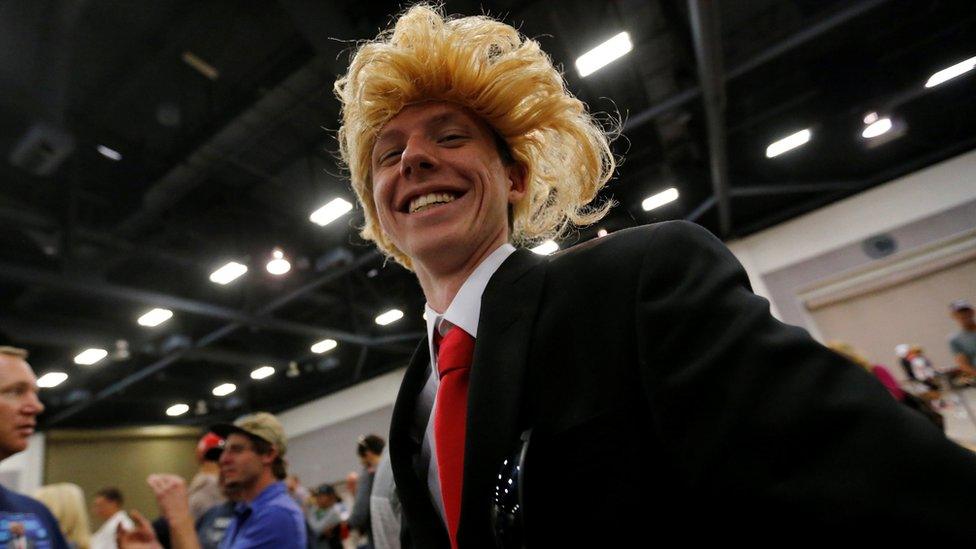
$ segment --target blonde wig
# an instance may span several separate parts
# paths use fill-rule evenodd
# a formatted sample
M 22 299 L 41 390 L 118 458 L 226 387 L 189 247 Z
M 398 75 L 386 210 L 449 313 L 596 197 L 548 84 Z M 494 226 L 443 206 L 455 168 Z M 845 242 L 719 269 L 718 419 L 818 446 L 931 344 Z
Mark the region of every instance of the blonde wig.
M 409 269 L 411 260 L 398 250 L 379 227 L 372 191 L 371 155 L 379 130 L 407 104 L 434 100 L 452 102 L 467 108 L 487 122 L 504 141 L 513 159 L 525 169 L 526 196 L 513 207 L 510 239 L 519 246 L 562 235 L 569 227 L 590 224 L 602 218 L 612 204 L 589 206 L 615 170 L 615 160 L 609 146 L 608 132 L 587 112 L 585 105 L 567 90 L 563 78 L 536 41 L 523 37 L 511 26 L 485 16 L 446 18 L 439 7 L 422 4 L 413 6 L 375 40 L 362 44 L 353 56 L 347 73 L 335 82 L 335 92 L 342 105 L 342 125 L 338 132 L 340 154 L 350 173 L 352 185 L 365 211 L 365 224 L 360 234 Z
M 43 503 L 52 513 L 58 521 L 60 527 L 68 542 L 76 549 L 89 549 L 91 533 L 84 495 L 82 490 L 78 485 L 69 483 L 58 483 L 41 487 L 35 492 L 34 497 Z

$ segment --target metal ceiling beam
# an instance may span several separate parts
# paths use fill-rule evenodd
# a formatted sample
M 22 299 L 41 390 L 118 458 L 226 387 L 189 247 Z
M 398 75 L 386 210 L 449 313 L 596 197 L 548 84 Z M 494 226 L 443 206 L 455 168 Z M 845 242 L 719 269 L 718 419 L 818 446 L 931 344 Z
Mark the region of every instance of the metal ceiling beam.
M 232 322 L 196 340 L 187 348 L 177 350 L 98 392 L 91 398 L 63 411 L 44 421 L 44 426 L 49 427 L 74 416 L 93 405 L 124 390 L 134 384 L 150 377 L 176 363 L 192 350 L 201 349 L 223 339 L 244 325 L 237 322 Z M 374 249 L 343 266 L 324 274 L 317 279 L 269 303 L 255 312 L 256 316 L 268 315 L 308 292 L 333 281 L 383 256 L 378 250 Z M 366 338 L 366 345 L 373 345 L 372 338 Z M 4 272 L 0 267 L 0 273 Z
M 725 75 L 726 81 L 737 78 L 772 60 L 885 3 L 890 0 L 865 0 L 865 1 L 847 6 L 820 22 L 810 26 L 761 51 L 741 64 L 733 66 Z M 622 133 L 636 129 L 664 114 L 696 99 L 702 95 L 702 89 L 699 85 L 683 91 L 628 118 L 623 126 Z
M 800 194 L 862 189 L 865 184 L 861 181 L 840 181 L 838 182 L 826 182 L 795 184 L 762 185 L 754 186 L 738 187 L 732 188 L 730 192 L 733 197 L 763 196 L 789 194 Z
M 42 286 L 68 292 L 165 308 L 238 323 L 305 337 L 318 338 L 331 338 L 345 342 L 362 345 L 369 344 L 371 338 L 339 330 L 267 317 L 264 313 L 254 314 L 208 303 L 151 291 L 95 281 L 74 280 L 64 275 L 0 262 L 0 279 L 33 287 Z M 321 277 L 315 281 L 291 292 L 284 297 L 290 300 L 307 292 L 310 285 L 314 285 L 313 289 L 319 287 L 327 277 Z
M 718 6 L 710 0 L 689 0 L 688 4 L 699 77 L 704 98 L 713 194 L 718 208 L 720 237 L 727 237 L 731 231 L 731 208 L 729 192 L 728 167 L 725 133 L 725 96 Z

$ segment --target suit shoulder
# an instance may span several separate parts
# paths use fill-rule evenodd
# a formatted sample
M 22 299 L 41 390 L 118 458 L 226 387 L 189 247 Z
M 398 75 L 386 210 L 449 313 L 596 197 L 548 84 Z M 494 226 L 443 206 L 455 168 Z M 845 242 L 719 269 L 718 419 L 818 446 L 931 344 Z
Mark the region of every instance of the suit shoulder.
M 721 245 L 720 241 L 707 230 L 696 224 L 685 221 L 668 221 L 620 230 L 605 237 L 593 239 L 575 246 L 551 256 L 550 263 L 557 264 L 599 260 L 606 257 L 617 257 L 631 255 L 635 257 L 642 257 L 652 249 L 661 248 L 670 248 L 681 245 L 702 246 Z

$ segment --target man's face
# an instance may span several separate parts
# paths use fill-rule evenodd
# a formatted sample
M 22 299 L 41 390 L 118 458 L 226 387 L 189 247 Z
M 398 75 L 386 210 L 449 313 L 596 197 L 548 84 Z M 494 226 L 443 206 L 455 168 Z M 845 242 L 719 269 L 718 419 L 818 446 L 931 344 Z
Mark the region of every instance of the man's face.
M 524 196 L 524 180 L 521 169 L 515 164 L 506 166 L 500 157 L 493 133 L 487 125 L 463 107 L 448 102 L 426 102 L 407 106 L 386 124 L 378 136 L 372 155 L 373 196 L 381 229 L 420 269 L 435 264 L 457 266 L 477 256 L 486 255 L 508 239 L 508 207 Z
M 92 503 L 92 510 L 94 514 L 104 521 L 112 517 L 119 509 L 117 503 L 102 496 L 96 496 Z
M 231 489 L 246 489 L 257 483 L 265 467 L 270 467 L 273 460 L 273 454 L 261 455 L 256 452 L 252 441 L 245 434 L 233 433 L 227 437 L 225 446 L 219 462 L 220 466 L 220 474 L 226 486 Z
M 332 506 L 336 501 L 334 496 L 329 494 L 317 494 L 315 497 L 315 503 L 319 508 L 326 509 Z
M 36 416 L 42 412 L 44 408 L 38 397 L 38 390 L 34 373 L 24 359 L 7 355 L 0 355 L 0 460 L 27 449 L 29 437 L 35 432 Z
M 968 328 L 974 326 L 976 323 L 976 319 L 974 319 L 974 309 L 960 309 L 962 310 L 953 311 L 952 315 L 961 328 Z

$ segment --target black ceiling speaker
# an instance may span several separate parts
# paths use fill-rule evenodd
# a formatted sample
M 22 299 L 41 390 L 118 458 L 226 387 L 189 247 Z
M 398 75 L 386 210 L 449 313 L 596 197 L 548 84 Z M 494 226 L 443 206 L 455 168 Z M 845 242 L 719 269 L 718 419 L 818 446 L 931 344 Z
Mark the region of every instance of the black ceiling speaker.
M 9 157 L 11 164 L 37 176 L 49 176 L 56 172 L 60 165 L 68 158 L 75 148 L 75 140 L 72 135 L 61 129 L 40 122 L 32 125 L 25 134 L 14 146 Z
M 873 259 L 880 259 L 894 254 L 898 248 L 896 240 L 890 234 L 880 234 L 865 239 L 862 243 L 862 248 L 866 255 Z

